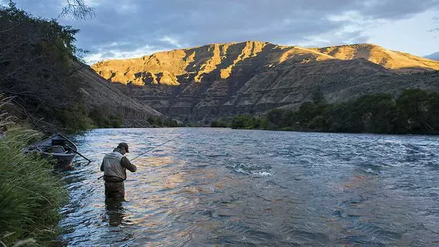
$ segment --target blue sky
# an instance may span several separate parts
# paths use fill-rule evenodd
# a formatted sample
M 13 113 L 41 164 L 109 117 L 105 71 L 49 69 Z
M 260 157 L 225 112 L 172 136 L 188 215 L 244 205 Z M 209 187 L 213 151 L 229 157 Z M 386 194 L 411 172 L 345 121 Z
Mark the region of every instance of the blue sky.
M 95 16 L 85 21 L 76 20 L 66 17 L 58 17 L 67 0 L 16 0 L 17 6 L 37 16 L 48 18 L 56 18 L 61 23 L 82 30 L 76 35 L 78 47 L 90 51 L 84 58 L 89 64 L 106 59 L 138 57 L 158 51 L 199 46 L 212 43 L 236 42 L 250 40 L 266 41 L 283 45 L 297 45 L 307 47 L 318 47 L 358 43 L 373 43 L 388 49 L 407 52 L 421 57 L 439 51 L 439 0 L 226 0 L 85 0 L 95 11 Z

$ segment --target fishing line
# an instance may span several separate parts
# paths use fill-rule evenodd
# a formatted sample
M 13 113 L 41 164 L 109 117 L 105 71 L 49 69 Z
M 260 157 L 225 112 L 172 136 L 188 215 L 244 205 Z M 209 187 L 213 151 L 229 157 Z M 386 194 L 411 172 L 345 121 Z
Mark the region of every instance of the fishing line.
M 153 150 L 170 142 L 182 136 L 183 135 L 187 134 L 188 133 L 183 133 L 176 137 L 166 141 L 167 142 L 164 142 L 152 148 L 147 151 L 140 154 L 135 157 L 136 158 L 131 159 L 131 161 L 136 159 L 144 155 L 149 152 L 153 151 Z

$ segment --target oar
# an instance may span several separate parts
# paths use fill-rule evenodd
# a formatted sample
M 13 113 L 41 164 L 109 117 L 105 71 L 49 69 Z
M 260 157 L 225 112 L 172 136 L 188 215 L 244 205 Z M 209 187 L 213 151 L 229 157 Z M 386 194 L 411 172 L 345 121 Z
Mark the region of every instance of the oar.
M 91 163 L 92 161 L 80 153 L 74 150 L 72 151 L 85 159 Z
M 76 148 L 77 148 L 75 144 L 66 137 L 59 133 L 56 134 L 60 136 L 68 142 L 73 146 Z M 77 151 L 71 148 L 70 148 L 73 152 L 79 155 L 91 163 L 92 161 Z

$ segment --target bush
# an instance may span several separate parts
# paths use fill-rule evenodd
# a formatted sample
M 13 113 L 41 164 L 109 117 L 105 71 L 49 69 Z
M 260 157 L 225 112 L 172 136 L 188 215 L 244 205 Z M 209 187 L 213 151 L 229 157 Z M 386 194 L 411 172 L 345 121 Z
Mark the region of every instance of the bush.
M 428 114 L 428 105 L 427 107 L 428 99 L 428 93 L 420 89 L 407 89 L 400 95 L 396 101 L 396 105 L 398 113 L 398 117 L 399 131 L 403 133 L 421 133 L 429 130 L 426 122 Z
M 344 132 L 359 133 L 363 132 L 374 133 L 408 133 L 439 134 L 439 92 L 428 92 L 418 89 L 407 89 L 395 100 L 388 94 L 383 93 L 369 94 L 354 100 L 334 105 L 326 104 L 324 99 L 318 95 L 313 98 L 315 102 L 304 102 L 297 111 L 282 109 L 276 109 L 272 110 L 262 117 L 256 118 L 249 115 L 234 116 L 232 123 L 232 128 L 258 128 L 274 130 L 326 131 L 333 132 Z
M 243 128 L 250 129 L 257 128 L 258 126 L 258 124 L 255 118 L 250 115 L 240 115 L 234 117 L 231 124 L 231 128 L 237 129 L 238 128 Z
M 169 118 L 168 118 L 163 121 L 163 125 L 167 127 L 180 127 L 180 126 L 177 121 Z
M 22 148 L 39 138 L 39 134 L 34 131 L 18 129 L 8 131 L 5 139 L 0 139 L 0 182 L 0 241 L 7 245 L 11 245 L 15 242 L 28 238 L 32 238 L 36 240 L 37 244 L 44 245 L 49 245 L 52 240 L 60 233 L 57 224 L 61 217 L 59 210 L 64 204 L 68 198 L 62 182 L 59 176 L 54 175 L 52 165 L 46 160 L 34 155 L 23 155 Z
M 99 128 L 118 128 L 122 126 L 123 124 L 123 119 L 119 116 L 110 115 L 103 113 L 105 112 L 101 109 L 95 108 L 88 113 L 89 118 L 93 120 L 95 126 Z
M 56 113 L 57 119 L 61 122 L 62 126 L 65 126 L 67 132 L 73 133 L 79 131 L 89 129 L 93 127 L 93 120 L 89 116 L 85 107 L 82 103 L 76 103 L 73 107 L 69 107 L 65 108 L 61 111 Z
M 150 117 L 146 120 L 153 126 L 151 127 L 161 127 L 163 126 L 163 122 L 161 118 L 159 117 Z
M 223 128 L 227 128 L 228 126 L 226 122 L 222 121 L 213 121 L 210 125 L 210 127 Z

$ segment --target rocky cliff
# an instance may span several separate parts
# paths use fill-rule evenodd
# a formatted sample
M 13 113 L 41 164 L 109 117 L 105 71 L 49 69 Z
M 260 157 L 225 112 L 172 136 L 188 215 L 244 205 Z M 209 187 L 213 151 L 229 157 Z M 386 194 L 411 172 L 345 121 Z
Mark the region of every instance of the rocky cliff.
M 345 101 L 368 93 L 385 92 L 397 94 L 405 88 L 419 87 L 426 89 L 439 89 L 439 78 L 436 70 L 439 70 L 439 62 L 396 51 L 391 51 L 375 45 L 368 44 L 350 45 L 320 48 L 305 48 L 294 46 L 280 46 L 265 42 L 248 41 L 240 43 L 214 44 L 192 48 L 161 52 L 135 59 L 104 61 L 91 66 L 97 73 L 110 81 L 120 83 L 120 88 L 133 97 L 167 115 L 189 121 L 206 121 L 242 113 L 261 113 L 267 110 L 280 107 L 294 108 L 303 102 L 309 100 L 314 90 L 321 90 L 329 102 Z

